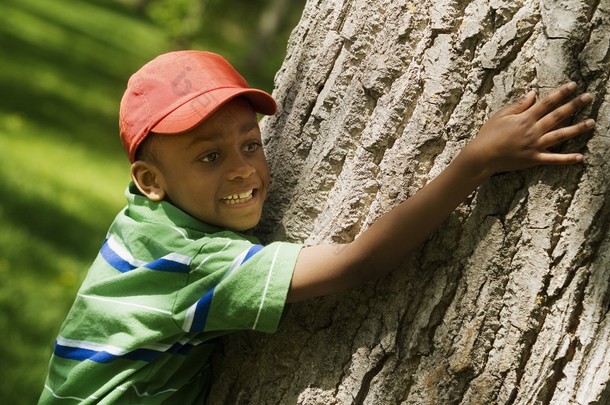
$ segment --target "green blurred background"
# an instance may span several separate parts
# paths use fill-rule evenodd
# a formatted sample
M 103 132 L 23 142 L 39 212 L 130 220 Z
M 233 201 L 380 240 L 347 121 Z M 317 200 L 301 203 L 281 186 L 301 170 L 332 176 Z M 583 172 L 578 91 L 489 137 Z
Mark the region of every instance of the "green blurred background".
M 157 54 L 171 50 L 189 48 L 211 50 L 225 55 L 252 85 L 272 92 L 273 78 L 284 57 L 288 36 L 300 17 L 305 0 L 75 0 L 2 0 L 0 7 L 0 180 L 0 328 L 4 342 L 0 347 L 0 402 L 7 404 L 31 404 L 36 402 L 42 389 L 48 361 L 58 329 L 92 260 L 96 255 L 111 221 L 124 204 L 123 192 L 129 179 L 129 166 L 118 137 L 118 103 L 130 74 Z

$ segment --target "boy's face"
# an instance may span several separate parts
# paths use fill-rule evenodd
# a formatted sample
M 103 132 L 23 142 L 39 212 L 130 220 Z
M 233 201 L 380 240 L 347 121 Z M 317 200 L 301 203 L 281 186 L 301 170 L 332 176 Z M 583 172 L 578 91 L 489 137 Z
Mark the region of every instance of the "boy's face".
M 247 101 L 239 97 L 228 102 L 203 123 L 184 134 L 158 136 L 155 142 L 155 153 L 160 174 L 159 183 L 165 193 L 165 199 L 194 217 L 206 223 L 242 232 L 253 227 L 260 221 L 263 204 L 269 188 L 269 169 L 262 147 L 261 135 L 255 111 Z

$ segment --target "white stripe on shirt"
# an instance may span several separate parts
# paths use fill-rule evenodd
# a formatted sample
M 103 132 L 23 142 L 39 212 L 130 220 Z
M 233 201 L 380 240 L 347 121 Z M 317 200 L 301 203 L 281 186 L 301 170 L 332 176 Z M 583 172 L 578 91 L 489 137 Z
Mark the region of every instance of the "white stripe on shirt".
M 126 349 L 111 345 L 92 342 L 83 341 L 79 341 L 65 338 L 59 335 L 56 340 L 59 345 L 68 347 L 84 349 L 91 350 L 98 352 L 102 351 L 111 354 L 115 356 L 121 356 L 129 352 Z
M 78 296 L 85 299 L 97 300 L 99 301 L 112 303 L 124 306 L 128 306 L 147 310 L 162 313 L 168 315 L 172 315 L 172 312 L 165 310 L 148 306 L 133 303 L 125 301 L 117 300 L 90 295 L 87 295 L 79 293 Z
M 269 271 L 266 283 L 261 300 L 261 303 L 252 329 L 256 329 L 262 311 L 265 303 L 267 293 L 271 280 L 272 275 L 275 265 L 276 259 L 280 250 L 281 244 L 279 244 L 274 254 L 272 262 Z
M 201 262 L 197 267 L 195 270 L 199 270 L 207 261 L 216 255 L 217 255 L 223 251 L 230 245 L 232 244 L 232 240 L 229 240 L 222 249 L 210 255 L 201 261 Z
M 57 344 L 67 347 L 91 350 L 98 352 L 102 351 L 117 356 L 122 356 L 129 352 L 129 350 L 120 347 L 88 341 L 79 341 L 65 338 L 59 335 L 56 340 Z M 161 352 L 167 352 L 172 348 L 172 344 L 166 344 L 156 343 L 152 343 L 140 348 Z M 184 342 L 184 338 L 176 342 L 184 346 L 189 341 Z
M 185 230 L 182 229 L 177 227 L 172 227 L 172 229 L 173 229 L 177 232 L 185 239 L 192 242 L 196 240 L 194 239 L 189 238 Z
M 191 257 L 177 253 L 173 252 L 166 255 L 161 258 L 167 260 L 186 265 L 188 266 L 190 263 L 192 259 Z
M 135 267 L 143 267 L 147 262 L 140 260 L 134 258 L 129 251 L 128 251 L 116 241 L 113 235 L 109 235 L 107 239 L 108 245 L 114 253 L 115 253 L 122 259 L 131 265 Z
M 49 386 L 45 384 L 45 389 L 49 391 L 54 398 L 59 399 L 68 399 L 80 401 L 82 402 L 86 400 L 87 399 L 71 396 L 61 396 L 56 394 Z M 92 396 L 88 398 L 94 399 L 98 399 L 99 398 L 95 397 Z

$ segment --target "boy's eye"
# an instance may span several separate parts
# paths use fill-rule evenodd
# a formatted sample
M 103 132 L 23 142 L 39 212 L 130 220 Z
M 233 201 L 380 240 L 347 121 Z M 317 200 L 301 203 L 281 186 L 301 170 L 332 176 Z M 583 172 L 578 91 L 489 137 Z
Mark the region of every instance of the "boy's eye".
M 217 152 L 213 152 L 204 156 L 200 159 L 201 161 L 207 163 L 211 163 L 219 159 L 220 158 L 220 154 Z
M 258 150 L 260 148 L 261 144 L 258 142 L 254 142 L 247 144 L 245 147 L 245 151 L 248 152 L 254 152 Z

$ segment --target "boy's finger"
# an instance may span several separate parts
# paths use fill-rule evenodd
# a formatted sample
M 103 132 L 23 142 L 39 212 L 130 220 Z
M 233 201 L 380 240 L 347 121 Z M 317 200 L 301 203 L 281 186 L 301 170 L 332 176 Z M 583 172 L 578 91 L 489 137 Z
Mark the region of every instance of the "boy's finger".
M 551 165 L 572 164 L 579 163 L 583 161 L 584 159 L 583 155 L 579 153 L 574 153 L 566 154 L 546 152 L 538 155 L 537 163 L 544 165 Z
M 505 115 L 519 114 L 527 110 L 532 106 L 535 101 L 535 92 L 536 91 L 532 90 L 527 93 L 512 103 L 506 106 L 504 110 Z
M 577 86 L 575 82 L 571 82 L 561 86 L 552 92 L 528 109 L 528 113 L 533 115 L 534 119 L 539 119 L 555 109 L 559 105 L 576 90 Z
M 540 119 L 536 125 L 540 130 L 543 133 L 547 132 L 555 128 L 567 119 L 576 113 L 591 102 L 593 99 L 591 95 L 586 93 L 577 97 L 555 109 Z
M 595 125 L 595 121 L 592 119 L 587 119 L 576 124 L 549 132 L 540 137 L 539 141 L 542 148 L 546 149 L 593 129 Z

